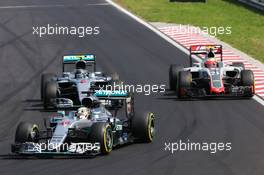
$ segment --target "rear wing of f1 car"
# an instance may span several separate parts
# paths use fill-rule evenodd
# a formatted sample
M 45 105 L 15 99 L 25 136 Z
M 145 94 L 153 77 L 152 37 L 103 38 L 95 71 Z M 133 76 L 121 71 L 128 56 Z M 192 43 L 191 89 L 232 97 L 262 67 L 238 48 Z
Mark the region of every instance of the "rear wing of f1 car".
M 215 55 L 220 55 L 221 62 L 222 60 L 223 62 L 222 49 L 222 45 L 191 45 L 189 49 L 190 55 L 189 54 L 190 64 L 191 67 L 193 63 L 192 62 L 192 55 L 197 55 L 201 57 L 207 54 L 208 54 L 209 50 L 212 49 Z
M 130 93 L 124 90 L 95 90 L 93 93 L 93 95 L 86 99 L 84 100 L 88 100 L 85 103 L 88 108 L 97 104 L 104 104 L 105 107 L 110 110 L 115 110 L 115 116 L 118 109 L 122 108 L 123 105 L 125 105 L 125 108 L 126 116 L 133 115 L 134 111 L 134 97 L 133 93 Z M 89 93 L 91 92 L 86 92 Z M 95 98 L 92 97 L 94 96 Z
M 122 108 L 123 105 L 125 105 L 124 107 L 126 116 L 128 117 L 134 115 L 134 97 L 133 93 L 128 93 L 127 91 L 121 90 L 116 90 L 112 91 L 106 90 L 98 90 L 100 91 L 96 91 L 94 95 L 102 102 L 103 100 L 106 108 L 107 107 L 109 109 L 114 109 L 115 111 L 114 117 L 117 113 L 117 109 Z
M 96 64 L 95 57 L 96 59 L 95 55 L 91 54 L 83 54 L 81 55 L 67 55 L 63 56 L 63 64 L 62 64 L 63 66 L 62 71 L 65 72 L 65 65 L 70 64 L 75 64 L 79 61 L 83 61 L 87 64 L 85 65 L 93 66 L 93 70 L 91 71 L 95 72 L 96 70 Z
M 120 100 L 125 100 L 131 97 L 132 95 L 133 94 L 126 92 L 128 91 L 122 90 L 89 90 L 91 91 L 82 92 L 83 94 L 87 94 L 87 97 L 89 98 L 84 98 L 82 103 L 82 105 L 87 106 L 91 106 L 93 102 L 96 102 L 97 100 L 102 101 Z M 87 101 L 83 101 L 85 100 L 87 100 Z
M 115 90 L 113 91 L 109 90 L 97 90 L 97 92 L 96 90 L 94 94 L 97 98 L 102 99 L 123 99 L 128 97 L 129 95 L 130 94 L 126 91 L 122 90 Z

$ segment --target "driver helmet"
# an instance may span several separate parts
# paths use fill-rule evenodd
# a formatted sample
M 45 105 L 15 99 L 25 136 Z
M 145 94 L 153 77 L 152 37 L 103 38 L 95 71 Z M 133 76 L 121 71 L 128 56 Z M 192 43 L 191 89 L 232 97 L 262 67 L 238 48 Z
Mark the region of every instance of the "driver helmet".
M 86 62 L 84 61 L 80 61 L 76 62 L 76 69 L 81 69 L 85 70 L 86 68 Z
M 84 78 L 84 71 L 81 69 L 77 69 L 75 72 L 75 78 L 79 79 Z
M 217 67 L 217 63 L 215 59 L 209 59 L 205 61 L 204 64 L 206 68 L 216 68 Z
M 85 107 L 80 107 L 77 111 L 77 117 L 80 119 L 89 119 L 90 118 L 91 110 L 89 108 Z

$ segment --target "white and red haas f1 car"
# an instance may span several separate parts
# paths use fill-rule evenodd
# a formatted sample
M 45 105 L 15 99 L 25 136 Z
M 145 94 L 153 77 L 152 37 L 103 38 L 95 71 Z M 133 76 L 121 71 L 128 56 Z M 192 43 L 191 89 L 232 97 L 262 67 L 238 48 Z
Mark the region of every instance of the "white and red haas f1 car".
M 223 62 L 222 51 L 222 45 L 194 45 L 190 47 L 190 67 L 186 67 L 180 66 L 174 64 L 170 66 L 169 73 L 169 81 L 171 90 L 176 91 L 178 98 L 185 98 L 192 97 L 196 98 L 203 97 L 220 97 L 218 96 L 227 97 L 252 97 L 255 93 L 255 86 L 254 75 L 251 70 L 246 70 L 243 62 L 234 62 L 228 65 Z M 196 63 L 193 62 L 193 56 L 195 55 L 204 58 L 202 62 Z

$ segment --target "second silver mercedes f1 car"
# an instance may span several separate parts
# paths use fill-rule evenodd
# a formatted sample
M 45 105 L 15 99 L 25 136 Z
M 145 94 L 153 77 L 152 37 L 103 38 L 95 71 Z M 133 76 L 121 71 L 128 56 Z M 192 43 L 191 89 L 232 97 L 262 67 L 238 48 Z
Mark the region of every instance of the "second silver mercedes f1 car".
M 104 73 L 96 71 L 96 67 L 95 56 L 90 54 L 84 55 L 72 55 L 64 56 L 63 59 L 62 76 L 57 76 L 53 74 L 48 73 L 42 74 L 41 81 L 41 98 L 44 104 L 44 108 L 52 107 L 59 108 L 65 108 L 82 105 L 84 100 L 88 97 L 86 92 L 93 88 L 97 88 L 104 87 L 109 84 L 113 83 L 113 81 L 118 79 L 118 75 L 112 76 L 106 76 Z

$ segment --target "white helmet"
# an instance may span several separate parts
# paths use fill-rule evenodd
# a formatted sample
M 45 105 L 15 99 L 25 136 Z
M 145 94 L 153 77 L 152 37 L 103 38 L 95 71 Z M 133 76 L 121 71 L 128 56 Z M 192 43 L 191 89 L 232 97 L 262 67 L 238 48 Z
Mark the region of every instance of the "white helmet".
M 85 107 L 80 107 L 77 112 L 77 117 L 80 119 L 88 119 L 88 117 L 89 117 L 91 112 L 89 108 Z

